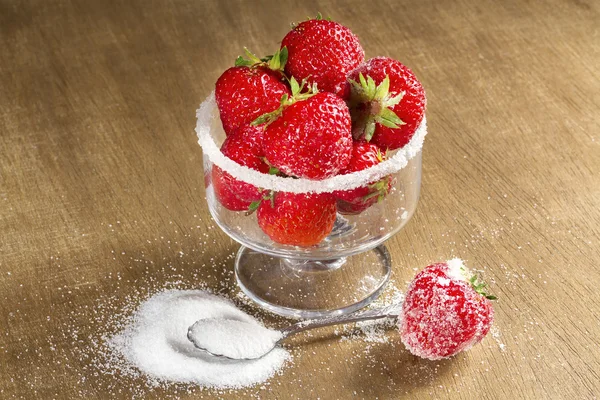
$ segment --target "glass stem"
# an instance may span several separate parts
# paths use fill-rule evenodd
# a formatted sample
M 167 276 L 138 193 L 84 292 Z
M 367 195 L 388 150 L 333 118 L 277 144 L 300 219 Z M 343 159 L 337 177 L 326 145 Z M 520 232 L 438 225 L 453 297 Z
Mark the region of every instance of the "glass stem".
M 299 272 L 325 272 L 335 270 L 343 266 L 346 262 L 346 257 L 341 258 L 324 260 L 305 260 L 295 259 L 281 258 L 281 268 L 289 268 Z

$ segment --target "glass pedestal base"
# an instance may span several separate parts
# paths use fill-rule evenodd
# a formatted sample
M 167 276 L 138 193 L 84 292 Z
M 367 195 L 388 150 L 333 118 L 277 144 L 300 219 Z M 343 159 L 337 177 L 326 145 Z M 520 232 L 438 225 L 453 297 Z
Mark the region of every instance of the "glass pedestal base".
M 295 318 L 317 318 L 351 313 L 366 306 L 380 295 L 389 279 L 391 271 L 391 262 L 389 253 L 384 245 L 350 257 L 321 261 L 280 258 L 261 253 L 242 246 L 238 252 L 235 264 L 235 273 L 238 284 L 243 292 L 251 299 L 262 307 L 278 315 Z

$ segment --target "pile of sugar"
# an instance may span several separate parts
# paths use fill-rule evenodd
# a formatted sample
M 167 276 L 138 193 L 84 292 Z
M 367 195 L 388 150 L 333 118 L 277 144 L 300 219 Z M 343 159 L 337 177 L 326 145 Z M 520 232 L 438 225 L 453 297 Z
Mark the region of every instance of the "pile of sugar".
M 240 321 L 257 326 L 261 326 L 257 320 L 235 307 L 233 303 L 226 299 L 200 290 L 166 290 L 151 297 L 140 306 L 122 331 L 107 339 L 107 343 L 112 352 L 117 353 L 131 365 L 153 380 L 191 384 L 219 389 L 248 387 L 265 381 L 274 375 L 290 357 L 285 349 L 277 348 L 262 358 L 254 360 L 244 360 L 236 361 L 215 357 L 194 347 L 187 337 L 188 328 L 198 320 L 208 318 L 222 318 Z
M 198 347 L 206 350 L 213 354 L 220 355 L 235 359 L 253 359 L 258 358 L 264 355 L 274 348 L 276 342 L 283 338 L 282 332 L 274 330 L 268 329 L 261 325 L 256 323 L 233 319 L 211 318 L 200 320 L 190 327 L 188 334 L 188 338 Z

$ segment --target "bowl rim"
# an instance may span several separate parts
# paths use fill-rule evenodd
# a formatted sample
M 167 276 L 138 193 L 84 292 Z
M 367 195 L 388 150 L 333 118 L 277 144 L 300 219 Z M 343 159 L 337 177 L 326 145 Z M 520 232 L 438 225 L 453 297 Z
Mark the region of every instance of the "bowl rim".
M 422 149 L 427 130 L 426 118 L 425 116 L 409 142 L 386 160 L 370 168 L 344 175 L 338 175 L 321 180 L 312 180 L 304 178 L 292 178 L 266 174 L 260 172 L 239 164 L 222 154 L 211 134 L 211 128 L 214 124 L 216 104 L 214 90 L 200 105 L 200 107 L 196 112 L 197 122 L 195 130 L 198 138 L 198 142 L 202 148 L 205 157 L 212 163 L 239 180 L 267 190 L 280 191 L 296 193 L 325 193 L 340 190 L 351 190 L 379 180 L 386 176 L 397 172 L 405 167 L 411 159 L 415 157 Z

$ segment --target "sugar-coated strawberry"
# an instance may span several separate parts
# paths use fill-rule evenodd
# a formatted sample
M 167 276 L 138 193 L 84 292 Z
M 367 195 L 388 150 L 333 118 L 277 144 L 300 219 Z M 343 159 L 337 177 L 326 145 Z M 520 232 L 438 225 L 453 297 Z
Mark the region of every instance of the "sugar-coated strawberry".
M 331 93 L 321 92 L 306 99 L 298 101 L 284 108 L 279 116 L 265 128 L 263 147 L 267 161 L 285 174 L 297 177 L 317 180 L 334 176 L 349 164 L 352 150 L 351 118 L 348 108 L 343 100 Z
M 377 57 L 369 60 L 350 73 L 348 78 L 351 83 L 351 106 L 355 128 L 354 132 L 355 137 L 363 137 L 366 141 L 370 141 L 385 149 L 395 150 L 402 147 L 408 143 L 423 119 L 426 107 L 426 99 L 423 87 L 412 71 L 398 61 L 385 57 Z
M 358 214 L 364 211 L 377 202 L 382 200 L 390 192 L 392 185 L 392 176 L 387 176 L 376 182 L 354 189 L 334 192 L 337 202 L 338 211 L 343 214 Z M 347 174 L 367 169 L 384 161 L 385 157 L 378 146 L 372 143 L 364 142 L 354 142 L 350 163 L 339 174 Z
M 267 174 L 270 168 L 263 160 L 262 143 L 262 128 L 247 125 L 233 132 L 224 141 L 221 148 L 221 152 L 226 156 L 239 164 Z M 213 166 L 212 173 L 212 181 L 215 194 L 219 202 L 226 208 L 233 211 L 246 211 L 252 202 L 260 200 L 262 196 L 262 190 L 249 183 L 243 182 L 237 179 L 217 166 Z
M 284 192 L 273 193 L 273 198 L 262 200 L 257 212 L 258 223 L 262 230 L 274 241 L 278 243 L 299 246 L 311 246 L 320 243 L 332 230 L 336 217 L 336 207 L 335 200 L 332 195 L 327 193 L 321 194 L 299 194 Z
M 246 66 L 238 66 L 227 69 L 216 82 L 215 97 L 224 130 L 227 135 L 239 128 L 250 123 L 259 116 L 277 109 L 280 105 L 280 100 L 284 94 L 290 94 L 289 88 L 282 82 L 280 73 L 263 66 L 250 67 Z
M 459 259 L 454 259 L 447 262 L 434 264 L 419 272 L 409 286 L 404 301 L 400 326 L 401 339 L 409 351 L 414 355 L 434 360 L 450 357 L 480 342 L 488 332 L 493 321 L 494 312 L 490 300 L 495 299 L 484 292 L 485 284 L 477 282 L 476 277 L 470 273 Z
M 346 80 L 347 74 L 364 61 L 364 51 L 361 46 L 358 39 L 349 29 L 338 23 L 319 18 L 302 22 L 292 29 L 283 39 L 282 45 L 288 48 L 288 59 L 285 68 L 286 73 L 300 80 L 307 79 L 310 84 L 317 83 L 319 90 L 331 92 L 345 99 L 349 94 L 349 86 Z

